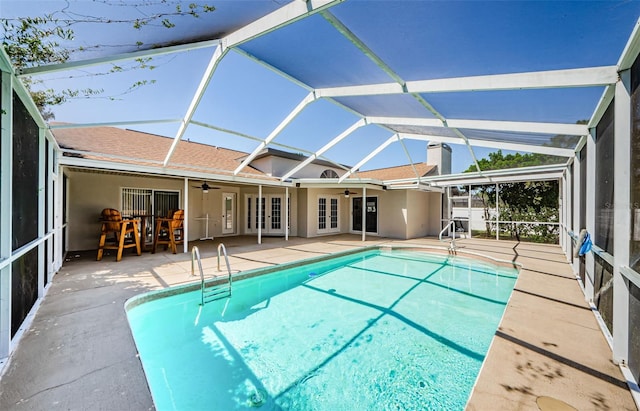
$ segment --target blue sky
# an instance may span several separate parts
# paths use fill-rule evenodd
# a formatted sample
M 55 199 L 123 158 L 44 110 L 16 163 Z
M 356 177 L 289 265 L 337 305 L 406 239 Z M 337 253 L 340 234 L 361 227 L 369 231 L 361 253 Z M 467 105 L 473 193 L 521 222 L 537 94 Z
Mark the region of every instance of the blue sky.
M 356 1 L 335 7 L 331 10 L 406 79 L 431 78 L 584 67 L 615 64 L 640 12 L 640 2 L 370 2 Z M 83 123 L 183 117 L 213 50 L 202 49 L 154 59 L 155 69 L 147 72 L 133 71 L 100 76 L 94 74 L 109 70 L 108 66 L 62 74 L 50 74 L 45 84 L 54 88 L 102 88 L 107 98 L 77 99 L 55 108 L 56 121 Z M 306 95 L 307 91 L 232 50 L 219 65 L 193 119 L 264 139 Z M 571 90 L 536 90 L 518 93 L 509 92 L 430 94 L 428 100 L 447 117 L 456 118 L 562 122 L 569 122 L 590 117 L 603 89 L 575 89 Z M 322 81 L 330 73 L 351 68 L 356 79 L 369 73 L 353 71 L 356 64 L 346 51 L 329 45 L 322 20 L 315 19 L 306 25 L 298 24 L 247 44 L 246 48 L 257 55 L 273 56 L 272 62 L 309 79 Z M 313 152 L 357 121 L 358 117 L 327 101 L 319 100 L 309 106 L 275 141 Z M 376 126 L 365 126 L 326 154 L 335 161 L 352 165 L 393 134 Z M 256 142 L 191 125 L 184 136 L 190 140 L 252 152 Z M 60 2 L 26 1 L 20 2 L 0 0 L 1 15 L 47 12 L 59 6 Z M 395 143 L 362 168 L 367 169 L 408 163 L 403 146 Z M 460 172 L 473 163 L 466 145 L 453 145 L 453 172 Z M 130 127 L 173 137 L 178 129 L 178 123 Z M 426 142 L 407 141 L 406 146 L 413 162 L 426 160 Z M 156 82 L 132 93 L 117 96 L 140 78 Z M 76 41 L 90 44 L 91 31 L 76 25 Z M 474 152 L 479 159 L 496 150 L 475 147 Z M 287 60 L 287 50 L 294 50 L 296 58 Z M 95 7 L 95 3 L 82 2 L 75 6 Z M 332 48 L 337 52 L 334 59 L 329 57 Z

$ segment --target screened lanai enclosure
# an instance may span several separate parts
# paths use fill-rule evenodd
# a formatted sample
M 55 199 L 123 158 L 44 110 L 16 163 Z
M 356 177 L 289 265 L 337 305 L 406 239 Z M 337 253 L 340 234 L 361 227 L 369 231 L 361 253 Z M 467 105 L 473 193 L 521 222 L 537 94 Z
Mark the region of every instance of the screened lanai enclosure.
M 301 237 L 343 233 L 404 239 L 439 235 L 448 225 L 457 235 L 559 244 L 602 323 L 615 360 L 631 381 L 640 379 L 640 35 L 639 2 L 475 2 L 295 0 L 269 1 L 0 1 L 4 48 L 0 55 L 1 84 L 0 201 L 0 358 L 8 359 L 69 251 L 96 249 L 99 211 L 109 206 L 130 214 L 164 214 L 176 208 L 185 209 L 185 235 L 188 240 L 239 235 Z M 534 155 L 545 162 L 485 168 L 482 158 L 497 150 Z M 579 256 L 578 236 L 583 228 L 591 235 L 593 250 Z M 41 39 L 28 49 L 28 39 Z

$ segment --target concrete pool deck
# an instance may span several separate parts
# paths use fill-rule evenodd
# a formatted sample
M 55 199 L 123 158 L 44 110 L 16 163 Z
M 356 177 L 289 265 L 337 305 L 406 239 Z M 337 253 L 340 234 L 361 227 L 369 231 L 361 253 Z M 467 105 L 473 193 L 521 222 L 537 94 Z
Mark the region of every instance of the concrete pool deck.
M 54 278 L 33 320 L 24 333 L 0 380 L 0 410 L 152 410 L 154 406 L 127 322 L 123 306 L 126 300 L 140 293 L 195 281 L 190 275 L 191 254 L 145 253 L 140 257 L 127 253 L 117 264 L 113 253 L 98 263 L 93 252 L 69 253 L 66 263 Z M 495 336 L 468 405 L 468 410 L 551 410 L 555 399 L 578 410 L 637 410 L 622 372 L 611 360 L 611 351 L 559 246 L 476 239 L 456 240 L 462 251 L 476 252 L 504 260 L 519 262 L 523 267 L 501 324 Z M 338 235 L 310 239 L 292 238 L 287 243 L 281 238 L 264 238 L 262 246 L 255 244 L 255 237 L 232 237 L 192 243 L 200 248 L 205 272 L 212 273 L 217 265 L 216 247 L 221 240 L 226 245 L 232 270 L 245 270 L 378 244 L 444 246 L 431 238 L 402 241 L 371 237 L 364 243 L 356 235 Z

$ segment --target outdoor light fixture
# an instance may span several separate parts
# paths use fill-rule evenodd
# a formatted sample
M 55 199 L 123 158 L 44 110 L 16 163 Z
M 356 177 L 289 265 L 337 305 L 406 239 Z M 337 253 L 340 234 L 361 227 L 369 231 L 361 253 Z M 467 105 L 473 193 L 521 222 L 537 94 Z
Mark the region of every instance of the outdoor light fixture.
M 349 190 L 345 190 L 344 193 L 345 198 L 349 198 L 349 194 L 350 194 Z

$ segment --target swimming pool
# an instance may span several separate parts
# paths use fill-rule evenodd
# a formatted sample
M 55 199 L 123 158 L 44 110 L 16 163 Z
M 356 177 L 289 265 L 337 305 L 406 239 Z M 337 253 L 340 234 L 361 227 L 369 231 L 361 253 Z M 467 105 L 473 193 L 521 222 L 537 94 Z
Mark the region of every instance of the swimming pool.
M 320 410 L 463 409 L 465 405 L 517 278 L 517 270 L 463 258 L 412 251 L 376 249 L 285 269 L 281 271 L 234 282 L 232 297 L 200 306 L 200 290 L 187 292 L 165 291 L 132 299 L 127 304 L 127 315 L 157 410 L 226 410 L 258 408 L 262 410 Z

